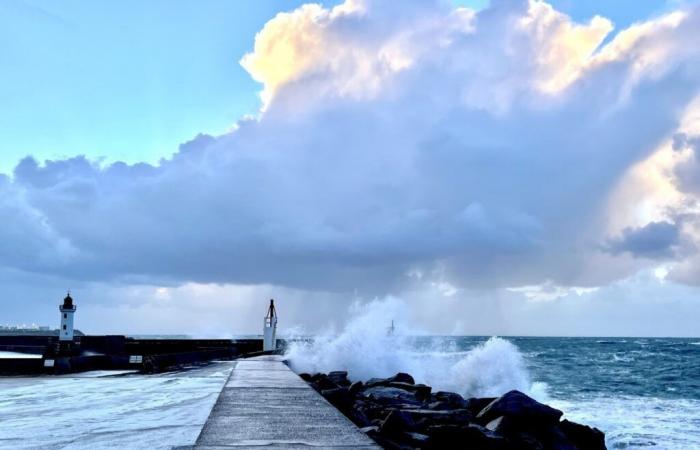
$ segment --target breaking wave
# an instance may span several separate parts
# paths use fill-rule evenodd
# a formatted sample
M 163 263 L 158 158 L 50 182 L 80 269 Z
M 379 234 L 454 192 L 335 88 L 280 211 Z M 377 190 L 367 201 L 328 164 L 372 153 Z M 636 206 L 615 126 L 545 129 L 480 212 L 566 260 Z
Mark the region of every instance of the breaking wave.
M 422 334 L 416 329 L 407 330 L 401 329 L 393 334 L 387 333 L 388 317 L 400 318 L 399 324 L 407 323 L 403 313 L 406 309 L 402 302 L 395 298 L 354 306 L 351 311 L 351 318 L 340 334 L 330 331 L 317 336 L 312 340 L 300 340 L 291 342 L 286 355 L 293 369 L 298 372 L 326 372 L 334 370 L 347 370 L 351 379 L 364 380 L 374 377 L 385 377 L 400 372 L 410 373 L 418 382 L 430 385 L 436 390 L 446 390 L 458 392 L 467 397 L 479 397 L 498 396 L 512 389 L 517 389 L 540 399 L 546 396 L 544 384 L 538 383 L 532 384 L 523 356 L 515 345 L 503 338 L 494 337 L 466 351 L 458 351 L 454 345 L 454 341 L 447 338 L 432 338 L 427 344 L 411 336 Z

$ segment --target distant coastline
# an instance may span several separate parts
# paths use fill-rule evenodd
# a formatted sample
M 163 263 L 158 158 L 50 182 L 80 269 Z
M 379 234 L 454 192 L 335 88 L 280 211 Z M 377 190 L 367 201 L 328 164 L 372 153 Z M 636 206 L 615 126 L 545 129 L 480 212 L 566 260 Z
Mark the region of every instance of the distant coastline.
M 59 337 L 59 329 L 29 328 L 20 328 L 4 327 L 0 329 L 0 336 L 54 336 Z M 85 336 L 85 334 L 77 329 L 73 331 L 75 336 Z

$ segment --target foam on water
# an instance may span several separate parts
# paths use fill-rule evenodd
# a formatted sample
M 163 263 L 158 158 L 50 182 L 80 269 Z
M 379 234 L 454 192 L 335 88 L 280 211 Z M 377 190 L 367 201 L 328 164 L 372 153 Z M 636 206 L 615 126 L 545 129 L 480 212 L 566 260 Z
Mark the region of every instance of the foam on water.
M 0 359 L 41 359 L 43 355 L 37 354 L 33 354 L 16 352 L 4 351 L 0 351 Z
M 414 339 L 404 335 L 390 335 L 387 331 L 387 317 L 400 317 L 405 309 L 400 300 L 388 299 L 354 307 L 351 318 L 343 331 L 339 333 L 330 332 L 322 334 L 311 341 L 292 342 L 286 354 L 293 369 L 298 372 L 326 372 L 334 370 L 347 370 L 351 379 L 364 380 L 374 377 L 385 377 L 400 372 L 408 372 L 419 382 L 429 384 L 437 390 L 448 390 L 458 392 L 467 397 L 483 397 L 500 395 L 512 389 L 517 389 L 541 399 L 545 396 L 543 384 L 532 384 L 522 355 L 512 343 L 504 339 L 494 337 L 466 352 L 458 352 L 448 341 L 434 338 L 430 344 L 416 348 Z M 411 335 L 417 331 L 412 328 Z
M 609 449 L 630 449 L 687 450 L 700 448 L 700 401 L 689 399 L 663 399 L 651 397 L 625 396 L 615 397 L 595 395 L 588 397 L 579 397 L 568 400 L 551 400 L 550 405 L 565 411 L 565 417 L 570 420 L 597 427 L 606 433 L 606 442 Z
M 49 448 L 76 449 L 126 448 L 131 449 L 170 449 L 175 446 L 193 445 L 230 371 L 231 363 L 221 363 L 190 371 L 152 376 L 146 375 L 107 376 L 104 372 L 74 376 L 53 377 L 49 376 L 0 378 L 0 448 L 45 449 Z

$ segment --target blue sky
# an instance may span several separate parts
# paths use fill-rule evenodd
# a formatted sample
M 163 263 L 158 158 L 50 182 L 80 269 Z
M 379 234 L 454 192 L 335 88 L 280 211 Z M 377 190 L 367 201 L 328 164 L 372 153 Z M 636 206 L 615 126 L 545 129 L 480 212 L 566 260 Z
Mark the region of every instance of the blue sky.
M 260 87 L 239 64 L 239 59 L 252 48 L 256 32 L 278 12 L 290 10 L 304 2 L 285 0 L 208 1 L 196 2 L 163 0 L 106 2 L 17 0 L 0 2 L 0 84 L 0 133 L 3 137 L 3 147 L 0 153 L 0 172 L 9 173 L 20 158 L 31 155 L 39 159 L 57 159 L 82 154 L 94 159 L 103 158 L 107 161 L 155 162 L 174 153 L 179 145 L 200 133 L 221 134 L 245 114 L 256 114 L 260 104 L 258 93 Z M 552 5 L 580 20 L 586 20 L 596 14 L 604 15 L 621 27 L 666 10 L 671 4 L 662 0 L 575 1 L 555 0 Z M 488 3 L 483 0 L 459 2 L 479 9 Z
M 21 157 L 31 153 L 39 158 L 56 158 L 79 154 L 125 161 L 155 161 L 176 151 L 178 145 L 201 132 L 221 134 L 244 114 L 255 113 L 258 106 L 257 85 L 237 62 L 253 46 L 255 33 L 279 11 L 295 8 L 299 1 L 212 1 L 200 2 L 174 1 L 130 1 L 108 2 L 10 0 L 0 3 L 0 96 L 4 104 L 0 112 L 0 132 L 4 137 L 0 168 L 7 170 Z

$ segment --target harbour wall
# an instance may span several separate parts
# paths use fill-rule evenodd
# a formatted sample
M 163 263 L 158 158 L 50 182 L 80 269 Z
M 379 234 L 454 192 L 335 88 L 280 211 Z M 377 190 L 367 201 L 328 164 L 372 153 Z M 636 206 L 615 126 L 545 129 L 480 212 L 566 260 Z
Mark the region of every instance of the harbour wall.
M 5 335 L 0 337 L 0 351 L 38 355 L 42 358 L 0 358 L 0 375 L 56 374 L 94 370 L 137 370 L 145 372 L 158 372 L 182 366 L 219 359 L 232 359 L 240 356 L 262 352 L 263 346 L 262 339 L 140 339 L 117 335 L 93 336 L 76 336 L 72 342 L 60 342 L 56 336 Z M 284 341 L 278 340 L 278 348 L 284 347 Z

